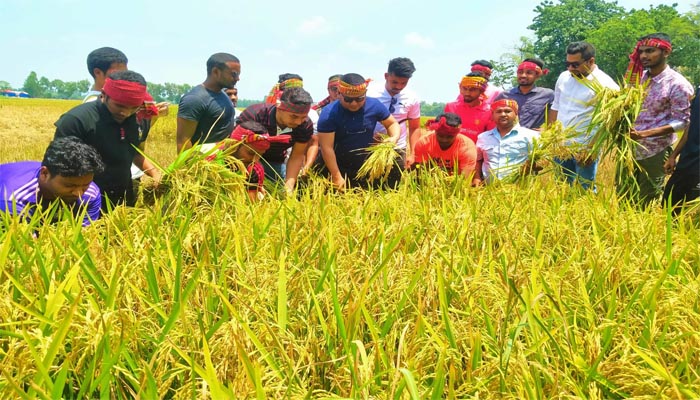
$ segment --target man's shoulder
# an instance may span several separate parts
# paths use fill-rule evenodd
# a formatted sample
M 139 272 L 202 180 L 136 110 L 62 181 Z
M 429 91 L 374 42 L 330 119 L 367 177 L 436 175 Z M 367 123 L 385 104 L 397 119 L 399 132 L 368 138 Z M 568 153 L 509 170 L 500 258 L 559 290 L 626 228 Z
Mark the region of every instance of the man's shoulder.
M 36 178 L 37 173 L 41 166 L 41 162 L 37 161 L 21 161 L 3 164 L 0 164 L 0 198 L 8 200 L 12 197 L 15 191 L 30 183 Z M 32 194 L 34 189 L 30 188 L 29 187 L 27 193 Z

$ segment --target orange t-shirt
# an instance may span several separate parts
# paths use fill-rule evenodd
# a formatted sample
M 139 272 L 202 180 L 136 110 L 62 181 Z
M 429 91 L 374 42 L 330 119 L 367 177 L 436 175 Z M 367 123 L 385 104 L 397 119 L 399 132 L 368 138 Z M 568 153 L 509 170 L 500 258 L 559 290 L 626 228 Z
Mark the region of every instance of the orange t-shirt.
M 476 163 L 477 154 L 476 147 L 473 141 L 464 135 L 458 134 L 453 143 L 449 148 L 445 150 L 441 149 L 436 137 L 435 132 L 421 138 L 415 145 L 415 163 L 427 163 L 432 162 L 451 173 L 453 172 L 456 166 L 461 173 L 468 176 L 474 171 Z

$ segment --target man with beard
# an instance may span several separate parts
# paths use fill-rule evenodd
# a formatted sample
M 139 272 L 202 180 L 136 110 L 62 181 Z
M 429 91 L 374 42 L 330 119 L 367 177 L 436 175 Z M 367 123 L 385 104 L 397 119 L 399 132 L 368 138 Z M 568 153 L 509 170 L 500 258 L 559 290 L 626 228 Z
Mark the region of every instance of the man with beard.
M 530 129 L 539 130 L 544 123 L 547 109 L 550 107 L 554 97 L 554 91 L 548 88 L 544 88 L 536 86 L 536 81 L 542 76 L 547 74 L 550 70 L 544 69 L 544 62 L 537 58 L 527 58 L 518 66 L 517 73 L 518 86 L 514 87 L 508 91 L 500 94 L 495 100 L 506 99 L 513 99 L 518 103 L 519 113 L 518 117 L 520 125 Z
M 432 164 L 447 171 L 449 174 L 458 173 L 466 178 L 470 178 L 474 172 L 476 161 L 476 148 L 474 143 L 463 135 L 459 135 L 461 121 L 458 115 L 451 113 L 446 113 L 438 116 L 433 120 L 427 122 L 426 127 L 434 132 L 419 139 L 415 145 L 415 164 Z
M 491 117 L 491 111 L 489 105 L 483 101 L 483 95 L 487 85 L 487 80 L 479 73 L 473 72 L 464 76 L 459 84 L 460 93 L 460 97 L 457 101 L 446 104 L 444 112 L 451 112 L 460 116 L 462 122 L 461 133 L 465 135 L 475 143 L 479 135 L 483 132 L 492 129 L 495 125 Z

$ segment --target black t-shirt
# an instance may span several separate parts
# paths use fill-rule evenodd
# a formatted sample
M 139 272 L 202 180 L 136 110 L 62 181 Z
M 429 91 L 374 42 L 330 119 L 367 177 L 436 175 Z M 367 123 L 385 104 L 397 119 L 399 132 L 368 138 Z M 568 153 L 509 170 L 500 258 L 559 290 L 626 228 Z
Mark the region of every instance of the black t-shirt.
M 138 126 L 135 115 L 128 118 L 121 124 L 115 121 L 106 106 L 100 101 L 93 101 L 75 107 L 64 114 L 55 123 L 56 129 L 54 138 L 73 136 L 94 147 L 101 157 L 106 167 L 104 172 L 95 176 L 94 181 L 104 194 L 123 193 L 131 191 L 132 185 L 130 168 L 136 153 L 136 146 L 140 143 Z
M 678 164 L 677 164 L 676 168 L 681 169 L 690 169 L 700 176 L 700 95 L 698 92 L 700 91 L 700 87 L 698 87 L 695 93 L 695 97 L 691 103 L 691 116 L 687 141 L 681 150 Z
M 197 126 L 191 140 L 192 145 L 198 142 L 205 143 L 216 143 L 230 136 L 233 129 L 233 118 L 235 110 L 229 97 L 223 92 L 211 92 L 202 85 L 198 85 L 192 89 L 182 97 L 179 103 L 178 113 L 177 117 L 192 121 L 197 121 Z

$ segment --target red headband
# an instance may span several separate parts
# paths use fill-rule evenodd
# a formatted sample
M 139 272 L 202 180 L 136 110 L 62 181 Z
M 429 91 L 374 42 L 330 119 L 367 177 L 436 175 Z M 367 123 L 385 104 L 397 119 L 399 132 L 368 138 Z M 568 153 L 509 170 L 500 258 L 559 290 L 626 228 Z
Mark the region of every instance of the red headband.
M 671 43 L 665 40 L 657 38 L 648 38 L 643 40 L 638 41 L 633 51 L 629 56 L 630 60 L 625 76 L 625 80 L 630 84 L 638 84 L 644 69 L 640 58 L 639 50 L 641 46 L 656 47 L 669 52 L 673 51 Z
M 283 135 L 271 136 L 268 134 L 258 134 L 239 125 L 233 130 L 229 138 L 246 143 L 246 145 L 260 154 L 264 153 L 270 146 L 271 142 L 282 143 L 288 143 L 292 140 L 290 135 Z
M 488 67 L 478 64 L 476 64 L 471 66 L 471 72 L 483 72 L 489 75 L 492 73 L 492 69 Z
M 129 107 L 137 107 L 143 105 L 147 93 L 146 86 L 138 83 L 124 80 L 114 80 L 108 77 L 106 80 L 102 90 L 110 98 L 116 102 Z
M 290 102 L 282 101 L 277 106 L 277 110 L 284 111 L 299 114 L 308 114 L 312 105 L 303 103 L 301 104 L 295 104 Z
M 549 73 L 549 69 L 542 69 L 540 66 L 533 62 L 528 61 L 524 61 L 519 65 L 517 69 L 518 71 L 525 70 L 531 70 L 535 71 L 538 75 L 546 75 Z
M 158 107 L 156 106 L 152 97 L 148 92 L 144 99 L 144 108 L 137 113 L 137 118 L 139 121 L 145 119 L 150 119 L 159 115 Z
M 518 113 L 518 104 L 515 100 L 509 99 L 501 99 L 496 101 L 495 101 L 491 104 L 491 108 L 494 112 L 497 108 L 502 107 L 511 107 L 516 114 Z
M 433 120 L 428 121 L 426 124 L 429 130 L 432 130 L 439 134 L 455 136 L 460 132 L 460 127 L 453 127 L 448 125 L 445 117 L 443 115 L 439 121 Z

